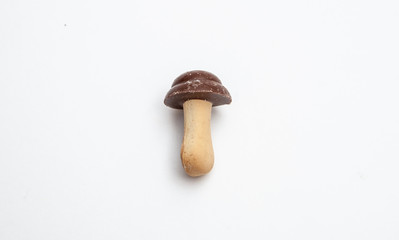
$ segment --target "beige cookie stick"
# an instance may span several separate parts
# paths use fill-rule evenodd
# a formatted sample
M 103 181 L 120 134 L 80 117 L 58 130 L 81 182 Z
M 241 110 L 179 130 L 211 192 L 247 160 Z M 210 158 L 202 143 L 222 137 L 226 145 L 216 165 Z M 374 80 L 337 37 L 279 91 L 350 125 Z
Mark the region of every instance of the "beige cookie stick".
M 231 103 L 231 97 L 228 91 L 222 84 L 220 80 L 214 75 L 208 72 L 198 70 L 187 72 L 181 75 L 173 82 L 172 87 L 167 94 L 164 101 L 165 104 L 170 107 L 184 110 L 184 134 L 183 143 L 181 149 L 181 158 L 183 166 L 187 174 L 194 177 L 206 174 L 212 169 L 214 161 L 214 156 L 211 137 L 210 121 L 211 117 L 211 111 L 212 107 Z

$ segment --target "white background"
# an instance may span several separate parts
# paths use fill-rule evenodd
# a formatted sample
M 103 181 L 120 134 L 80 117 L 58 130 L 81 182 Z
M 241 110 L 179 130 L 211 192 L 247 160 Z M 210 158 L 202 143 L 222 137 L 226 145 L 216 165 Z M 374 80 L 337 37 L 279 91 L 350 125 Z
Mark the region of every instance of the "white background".
M 399 239 L 399 3 L 395 1 L 342 0 L 338 1 L 115 1 L 75 0 L 55 1 L 1 0 L 0 5 L 0 240 L 170 239 Z M 234 97 L 231 105 L 218 107 L 213 110 L 212 131 L 215 154 L 215 167 L 209 175 L 194 179 L 186 176 L 181 166 L 179 155 L 183 124 L 183 112 L 164 107 L 163 99 L 173 80 L 182 73 L 194 69 L 202 69 L 215 73 Z

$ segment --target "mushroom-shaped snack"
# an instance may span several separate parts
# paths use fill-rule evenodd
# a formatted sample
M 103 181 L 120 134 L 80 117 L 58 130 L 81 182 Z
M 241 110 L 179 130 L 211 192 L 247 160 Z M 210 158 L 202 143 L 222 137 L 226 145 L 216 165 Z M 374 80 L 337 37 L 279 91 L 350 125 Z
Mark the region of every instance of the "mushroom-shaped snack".
M 183 167 L 188 175 L 194 177 L 206 174 L 212 169 L 214 162 L 214 154 L 212 144 L 210 123 L 212 107 L 231 103 L 232 99 L 228 91 L 217 77 L 211 73 L 197 70 L 188 72 L 181 75 L 173 82 L 172 87 L 168 92 L 164 100 L 165 105 L 177 109 L 183 109 L 184 115 L 184 135 L 181 150 L 181 158 Z

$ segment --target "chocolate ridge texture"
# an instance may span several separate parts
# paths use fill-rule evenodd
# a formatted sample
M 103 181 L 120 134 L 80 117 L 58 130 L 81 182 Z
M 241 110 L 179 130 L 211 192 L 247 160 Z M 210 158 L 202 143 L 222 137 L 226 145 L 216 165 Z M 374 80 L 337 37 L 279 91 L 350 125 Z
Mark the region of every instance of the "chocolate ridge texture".
M 213 74 L 205 71 L 199 70 L 195 70 L 184 73 L 174 80 L 171 88 L 166 95 L 164 100 L 164 104 L 172 108 L 179 109 L 183 109 L 183 103 L 188 100 L 195 99 L 199 99 L 211 102 L 213 106 L 217 106 L 231 103 L 232 100 L 230 94 L 227 89 L 223 86 L 220 80 Z

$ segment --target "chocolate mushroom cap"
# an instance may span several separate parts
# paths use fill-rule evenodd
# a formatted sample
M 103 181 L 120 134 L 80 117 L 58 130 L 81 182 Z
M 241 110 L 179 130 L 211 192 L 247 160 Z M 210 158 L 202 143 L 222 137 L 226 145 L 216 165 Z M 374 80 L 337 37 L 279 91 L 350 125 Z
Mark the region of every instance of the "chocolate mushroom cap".
M 212 102 L 213 106 L 217 106 L 231 103 L 232 99 L 227 89 L 223 86 L 221 82 L 216 76 L 211 73 L 204 71 L 197 70 L 187 72 L 181 75 L 173 82 L 172 87 L 165 96 L 164 103 L 171 108 L 182 109 L 185 101 L 193 99 L 200 99 Z

